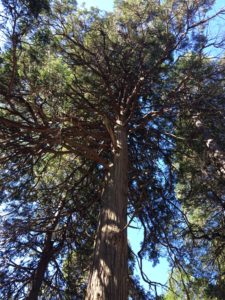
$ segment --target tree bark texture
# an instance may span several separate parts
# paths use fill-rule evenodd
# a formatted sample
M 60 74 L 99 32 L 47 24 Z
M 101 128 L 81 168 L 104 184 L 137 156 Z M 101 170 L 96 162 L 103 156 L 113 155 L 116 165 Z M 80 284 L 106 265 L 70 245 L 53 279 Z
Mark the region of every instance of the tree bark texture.
M 127 300 L 128 296 L 128 277 L 127 254 L 127 232 L 126 228 L 127 220 L 127 201 L 128 179 L 128 163 L 127 140 L 126 129 L 118 123 L 115 129 L 115 134 L 117 141 L 117 149 L 114 155 L 114 162 L 110 167 L 105 190 L 102 197 L 102 205 L 96 239 L 94 253 L 93 264 L 90 271 L 86 297 L 86 300 Z

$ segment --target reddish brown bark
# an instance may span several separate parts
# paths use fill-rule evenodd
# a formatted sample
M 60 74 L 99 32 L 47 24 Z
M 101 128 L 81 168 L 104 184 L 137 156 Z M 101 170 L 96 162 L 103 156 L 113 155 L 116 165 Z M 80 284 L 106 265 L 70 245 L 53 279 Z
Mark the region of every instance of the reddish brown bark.
M 124 127 L 118 124 L 115 132 L 117 140 L 117 150 L 114 155 L 114 161 L 110 168 L 107 181 L 107 185 L 103 194 L 102 202 L 102 206 L 96 240 L 93 263 L 90 273 L 87 291 L 86 300 L 109 299 L 114 300 L 126 300 L 128 296 L 127 288 L 128 284 L 127 249 L 127 233 L 126 229 L 127 219 L 126 213 L 127 208 L 128 164 L 127 142 L 126 131 Z

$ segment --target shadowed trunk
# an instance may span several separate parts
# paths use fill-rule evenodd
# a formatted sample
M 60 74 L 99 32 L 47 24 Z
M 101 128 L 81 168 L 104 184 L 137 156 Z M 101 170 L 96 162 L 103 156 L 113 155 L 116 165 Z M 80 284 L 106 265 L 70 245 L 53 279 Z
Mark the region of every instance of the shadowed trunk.
M 128 296 L 128 278 L 127 255 L 127 232 L 126 228 L 127 220 L 127 209 L 128 169 L 128 161 L 127 142 L 126 129 L 119 124 L 115 130 L 118 148 L 114 156 L 114 160 L 113 164 L 110 168 L 106 187 L 102 197 L 102 205 L 94 252 L 93 264 L 90 272 L 86 298 L 86 300 L 110 300 L 127 300 Z
M 63 245 L 64 240 L 62 236 L 61 242 L 57 245 L 57 247 L 54 246 L 54 235 L 58 222 L 59 222 L 60 214 L 64 206 L 64 201 L 62 200 L 59 204 L 58 210 L 57 210 L 55 214 L 52 218 L 52 223 L 48 229 L 45 236 L 44 245 L 40 259 L 37 267 L 33 274 L 31 285 L 28 296 L 27 295 L 26 300 L 37 300 L 40 292 L 41 286 L 44 280 L 45 272 L 47 271 L 49 263 L 51 262 L 55 254 L 60 250 Z
M 46 236 L 44 248 L 37 268 L 34 273 L 33 280 L 32 278 L 31 288 L 29 294 L 26 298 L 26 300 L 37 300 L 43 280 L 44 280 L 44 276 L 47 269 L 48 265 L 52 258 L 54 253 L 53 241 L 51 240 L 52 238 L 52 233 L 47 233 Z

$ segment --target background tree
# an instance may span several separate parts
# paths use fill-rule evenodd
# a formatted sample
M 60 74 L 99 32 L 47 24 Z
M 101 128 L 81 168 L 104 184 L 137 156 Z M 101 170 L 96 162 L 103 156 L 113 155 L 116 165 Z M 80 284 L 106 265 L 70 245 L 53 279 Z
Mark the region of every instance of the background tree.
M 224 93 L 223 89 L 224 79 L 224 63 L 223 58 L 216 66 L 217 73 L 215 73 L 215 64 L 207 59 L 202 61 L 194 71 L 197 78 L 202 78 L 202 82 L 197 87 L 193 84 L 191 88 L 195 90 L 195 95 L 191 96 L 196 98 L 196 106 L 192 115 L 188 110 L 186 115 L 183 114 L 181 118 L 177 120 L 178 124 L 176 131 L 177 136 L 186 136 L 185 142 L 178 140 L 177 144 L 176 167 L 178 168 L 177 177 L 177 197 L 180 201 L 183 213 L 187 221 L 187 225 L 183 232 L 184 243 L 183 246 L 186 253 L 182 265 L 184 269 L 179 268 L 175 268 L 175 272 L 171 276 L 171 286 L 174 287 L 175 293 L 170 292 L 165 299 L 176 299 L 178 296 L 185 299 L 224 299 L 224 290 L 223 286 L 224 278 L 224 268 L 223 264 L 224 250 L 224 232 L 223 228 L 224 218 L 224 207 L 223 203 L 224 193 L 224 135 L 223 131 L 224 107 Z M 190 63 L 196 63 L 192 55 Z
M 64 261 L 74 252 L 83 254 L 86 258 L 90 256 L 94 238 L 97 209 L 96 205 L 86 206 L 86 197 L 96 200 L 100 197 L 99 193 L 93 185 L 94 181 L 90 183 L 87 177 L 88 170 L 77 162 L 77 170 L 73 159 L 73 169 L 70 168 L 72 156 L 57 159 L 42 161 L 39 172 L 35 177 L 25 175 L 18 170 L 7 168 L 7 171 L 1 173 L 1 177 L 5 182 L 1 197 L 3 203 L 1 221 L 1 269 L 1 298 L 6 299 L 19 299 L 23 297 L 27 299 L 38 299 L 38 295 L 64 298 L 66 289 L 70 288 L 70 283 L 68 283 L 63 272 Z M 77 296 L 77 291 L 73 290 L 73 297 Z M 36 163 L 34 172 L 38 171 Z M 88 212 L 89 218 L 85 218 Z

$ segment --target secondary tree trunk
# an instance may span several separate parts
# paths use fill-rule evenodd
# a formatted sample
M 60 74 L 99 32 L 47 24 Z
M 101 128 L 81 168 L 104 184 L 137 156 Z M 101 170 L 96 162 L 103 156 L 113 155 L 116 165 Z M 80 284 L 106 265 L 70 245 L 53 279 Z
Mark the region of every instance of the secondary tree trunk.
M 52 218 L 52 223 L 49 227 L 45 237 L 43 250 L 37 267 L 33 274 L 30 289 L 26 298 L 26 300 L 37 300 L 40 292 L 42 283 L 43 283 L 45 274 L 48 268 L 48 266 L 51 261 L 56 253 L 60 250 L 63 245 L 63 238 L 61 241 L 57 246 L 58 247 L 54 247 L 54 232 L 56 229 L 57 225 L 59 221 L 61 210 L 63 209 L 64 205 L 64 201 L 60 201 L 58 209 L 55 214 Z
M 53 241 L 51 240 L 52 236 L 52 233 L 47 233 L 45 241 L 45 245 L 42 254 L 40 261 L 39 261 L 37 269 L 35 270 L 31 285 L 31 288 L 29 294 L 26 298 L 26 300 L 37 300 L 43 280 L 44 280 L 44 276 L 47 269 L 48 265 L 52 258 L 54 253 Z
M 127 139 L 126 129 L 119 124 L 115 130 L 118 148 L 114 156 L 114 160 L 113 164 L 110 168 L 106 187 L 102 199 L 102 205 L 95 246 L 93 264 L 90 272 L 87 290 L 86 300 L 127 300 L 128 296 L 128 277 L 127 254 L 127 232 L 126 228 L 127 220 L 127 200 L 128 178 L 128 162 Z

